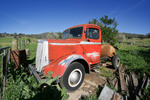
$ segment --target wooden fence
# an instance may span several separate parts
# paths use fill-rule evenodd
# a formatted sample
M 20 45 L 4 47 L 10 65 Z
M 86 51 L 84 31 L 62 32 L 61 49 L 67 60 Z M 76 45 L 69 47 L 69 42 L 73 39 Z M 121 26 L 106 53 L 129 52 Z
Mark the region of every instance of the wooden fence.
M 2 47 L 4 48 L 0 48 L 0 75 L 1 73 L 0 78 L 0 100 L 4 100 L 5 94 L 5 90 L 7 75 L 7 70 L 10 58 L 10 47 Z
M 120 90 L 121 94 L 127 96 L 129 100 L 141 100 L 146 94 L 144 93 L 144 89 L 146 90 L 150 84 L 150 77 L 147 75 L 145 73 L 143 77 L 137 77 L 139 76 L 135 73 L 131 71 L 126 67 L 122 65 L 121 65 L 119 69 L 120 70 L 118 70 L 114 73 L 116 74 L 115 77 L 111 78 L 109 78 L 107 79 L 107 83 L 111 86 L 113 86 L 116 90 Z
M 12 50 L 16 50 L 25 48 L 29 42 L 27 39 L 14 39 L 12 42 Z

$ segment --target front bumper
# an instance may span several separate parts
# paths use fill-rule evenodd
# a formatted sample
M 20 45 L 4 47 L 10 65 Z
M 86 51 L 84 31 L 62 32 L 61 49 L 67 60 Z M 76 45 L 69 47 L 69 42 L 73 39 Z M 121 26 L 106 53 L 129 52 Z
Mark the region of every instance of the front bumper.
M 42 81 L 46 79 L 41 79 L 40 75 L 39 75 L 35 69 L 35 67 L 34 66 L 30 64 L 29 66 L 28 66 L 30 70 L 34 76 L 37 82 L 40 84 L 41 80 Z
M 35 78 L 38 84 L 44 83 L 42 82 L 44 81 L 45 82 L 49 80 L 44 78 L 43 79 L 39 76 L 42 76 L 42 73 L 38 73 L 33 65 L 29 64 L 29 66 L 28 66 L 30 70 Z M 59 83 L 59 79 L 58 79 L 53 82 L 54 83 Z

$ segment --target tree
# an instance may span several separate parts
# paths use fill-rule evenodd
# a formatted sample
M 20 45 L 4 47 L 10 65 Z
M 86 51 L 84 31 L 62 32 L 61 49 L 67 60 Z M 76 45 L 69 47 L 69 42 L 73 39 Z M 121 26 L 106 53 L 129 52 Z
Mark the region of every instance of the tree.
M 145 35 L 140 35 L 142 34 L 138 35 L 138 38 L 143 39 L 147 38 L 149 36 Z
M 150 37 L 150 33 L 148 33 L 146 34 L 149 39 Z
M 55 33 L 58 34 L 60 40 L 61 38 L 62 40 L 63 34 L 64 33 L 59 32 Z
M 29 38 L 26 40 L 30 43 L 31 42 L 31 38 Z
M 18 34 L 19 38 L 26 36 L 24 35 L 26 34 L 21 33 Z
M 99 21 L 96 17 L 96 19 L 91 19 L 93 20 L 89 21 L 89 24 L 95 24 L 101 27 L 102 41 L 109 43 L 112 45 L 114 45 L 117 41 L 117 37 L 116 37 L 118 33 L 118 30 L 116 28 L 118 24 L 115 19 L 116 18 L 110 19 L 112 18 L 107 18 L 109 17 L 105 15 L 105 16 L 100 18 Z
M 16 32 L 14 34 L 14 38 L 18 38 L 16 37 L 18 36 Z

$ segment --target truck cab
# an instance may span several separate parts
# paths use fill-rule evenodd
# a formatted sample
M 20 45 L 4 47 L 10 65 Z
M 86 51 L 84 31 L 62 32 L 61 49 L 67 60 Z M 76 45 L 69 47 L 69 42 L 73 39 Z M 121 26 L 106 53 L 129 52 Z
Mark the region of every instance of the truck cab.
M 84 79 L 85 73 L 90 73 L 91 67 L 91 65 L 100 62 L 101 52 L 101 31 L 100 27 L 94 24 L 81 24 L 83 25 L 79 25 L 71 27 L 67 29 L 63 32 L 63 39 L 57 39 L 59 40 L 54 39 L 50 39 L 38 40 L 38 43 L 36 55 L 36 64 L 35 68 L 36 72 L 41 73 L 47 75 L 49 71 L 53 72 L 52 76 L 50 77 L 54 77 L 59 76 L 59 83 L 61 87 L 65 87 L 68 92 L 72 92 L 78 89 L 81 85 Z M 37 76 L 37 73 L 36 75 L 33 76 Z M 34 68 L 29 68 L 32 69 Z

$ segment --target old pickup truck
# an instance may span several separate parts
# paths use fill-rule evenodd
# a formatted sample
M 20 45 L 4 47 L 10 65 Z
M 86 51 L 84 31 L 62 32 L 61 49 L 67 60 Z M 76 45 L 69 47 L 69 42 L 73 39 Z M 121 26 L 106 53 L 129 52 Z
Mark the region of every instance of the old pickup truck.
M 52 71 L 53 73 L 51 77 L 54 77 L 59 76 L 59 81 L 58 81 L 61 87 L 65 87 L 68 92 L 72 92 L 78 89 L 81 85 L 84 79 L 85 75 L 85 73 L 90 73 L 91 67 L 94 64 L 99 63 L 102 58 L 107 59 L 108 59 L 112 62 L 112 66 L 116 69 L 118 68 L 120 64 L 120 60 L 119 56 L 115 54 L 115 49 L 110 45 L 103 45 L 101 42 L 101 30 L 99 26 L 92 24 L 81 24 L 83 25 L 79 25 L 71 27 L 67 29 L 63 32 L 63 39 L 44 39 L 38 40 L 38 43 L 36 55 L 36 62 L 35 66 L 28 65 L 31 70 L 34 76 L 36 77 L 37 81 L 40 81 L 41 79 L 40 75 L 43 74 L 48 75 L 48 71 Z

